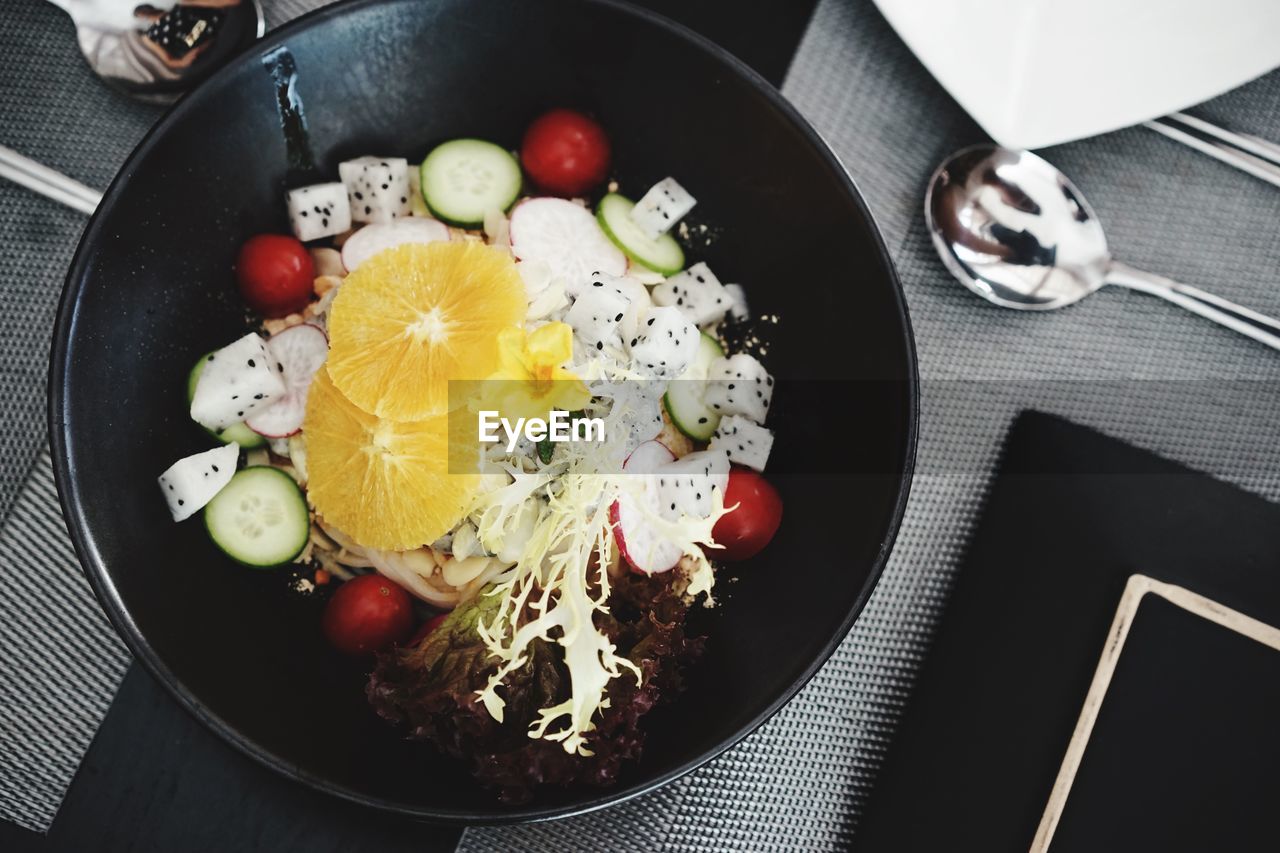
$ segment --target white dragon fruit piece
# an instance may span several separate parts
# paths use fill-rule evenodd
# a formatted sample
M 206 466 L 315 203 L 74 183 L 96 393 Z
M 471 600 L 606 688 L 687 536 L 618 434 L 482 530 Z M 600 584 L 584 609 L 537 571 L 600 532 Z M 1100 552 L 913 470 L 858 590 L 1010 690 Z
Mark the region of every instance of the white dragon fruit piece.
M 731 300 L 729 315 L 736 320 L 744 320 L 750 318 L 750 311 L 744 288 L 740 284 L 731 283 L 722 285 Z
M 719 415 L 741 415 L 759 424 L 764 424 L 771 399 L 774 380 L 760 362 L 750 355 L 740 353 L 727 358 L 716 358 L 709 367 L 703 397 L 703 402 Z
M 733 301 L 731 296 L 705 263 L 698 263 L 653 288 L 652 295 L 653 302 L 658 305 L 677 307 L 684 312 L 695 325 L 704 326 L 717 322 L 730 310 Z
M 694 359 L 698 346 L 699 332 L 677 307 L 652 307 L 642 315 L 636 335 L 628 343 L 634 371 L 660 378 L 677 378 L 686 371 Z
M 208 429 L 217 431 L 243 421 L 254 412 L 265 409 L 286 394 L 283 368 L 269 355 L 265 342 L 256 334 L 250 333 L 228 346 L 209 354 L 196 386 L 190 409 L 191 418 Z
M 619 326 L 619 331 L 624 340 L 628 341 L 638 333 L 641 318 L 648 309 L 653 305 L 648 288 L 638 279 L 629 275 L 615 278 L 613 284 L 629 301 L 628 308 Z
M 628 287 L 624 283 L 625 276 L 595 270 L 586 275 L 564 280 L 564 288 L 567 295 L 574 299 L 591 290 L 603 288 L 626 295 Z
M 618 328 L 621 340 L 629 340 L 636 335 L 639 325 L 640 315 L 653 304 L 648 289 L 638 279 L 629 275 L 617 276 L 595 270 L 588 278 L 566 285 L 565 291 L 570 297 L 575 298 L 594 289 L 602 288 L 617 294 L 626 299 L 628 304 Z
M 293 232 L 300 241 L 307 242 L 342 233 L 351 228 L 351 213 L 346 188 L 342 183 L 334 182 L 297 188 L 286 193 L 287 212 Z
M 574 330 L 577 337 L 591 350 L 620 349 L 621 343 L 618 328 L 629 306 L 629 299 L 614 287 L 605 285 L 603 281 L 597 280 L 577 296 L 565 316 L 565 320 Z
M 232 442 L 223 446 L 180 459 L 158 477 L 158 481 L 175 522 L 184 520 L 205 506 L 230 480 L 235 472 L 239 454 L 239 444 Z
M 724 450 L 709 449 L 688 454 L 657 469 L 658 483 L 658 511 L 665 517 L 676 520 L 682 516 L 697 518 L 706 518 L 711 514 L 713 506 L 712 495 L 713 488 L 719 488 L 722 496 L 727 488 L 730 469 L 730 458 Z
M 366 156 L 340 163 L 338 167 L 339 175 L 347 191 L 352 221 L 367 223 L 386 223 L 397 217 L 406 217 L 412 215 L 411 190 L 408 162 L 402 158 L 386 158 Z
M 727 453 L 731 462 L 760 471 L 765 469 L 774 439 L 772 431 L 743 417 L 732 415 L 723 418 L 711 440 L 708 450 L 721 450 Z
M 692 210 L 696 203 L 696 199 L 673 178 L 668 177 L 654 185 L 635 205 L 631 212 L 632 221 L 651 239 L 656 239 L 667 232 Z

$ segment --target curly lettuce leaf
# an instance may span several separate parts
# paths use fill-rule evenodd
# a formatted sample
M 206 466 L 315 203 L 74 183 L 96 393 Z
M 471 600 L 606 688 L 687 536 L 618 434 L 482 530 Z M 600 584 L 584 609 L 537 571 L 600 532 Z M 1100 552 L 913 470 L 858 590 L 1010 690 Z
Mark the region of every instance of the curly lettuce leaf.
M 408 727 L 410 737 L 432 741 L 442 752 L 465 761 L 479 781 L 497 790 L 505 802 L 521 802 L 530 798 L 537 787 L 579 784 L 606 786 L 613 784 L 624 764 L 640 756 L 644 739 L 638 723 L 651 708 L 680 692 L 684 667 L 701 652 L 702 639 L 687 636 L 684 624 L 688 606 L 668 578 L 627 576 L 612 584 L 608 613 L 596 613 L 595 625 L 642 675 L 639 679 L 616 679 L 610 686 L 608 704 L 595 714 L 592 729 L 584 735 L 588 754 L 567 753 L 558 742 L 528 736 L 543 709 L 568 701 L 572 688 L 564 660 L 553 642 L 536 638 L 528 645 L 524 663 L 508 672 L 501 685 L 506 710 L 500 723 L 476 696 L 498 669 L 476 626 L 492 619 L 503 598 L 491 587 L 458 609 L 417 647 L 382 654 L 368 684 L 368 697 L 380 716 Z

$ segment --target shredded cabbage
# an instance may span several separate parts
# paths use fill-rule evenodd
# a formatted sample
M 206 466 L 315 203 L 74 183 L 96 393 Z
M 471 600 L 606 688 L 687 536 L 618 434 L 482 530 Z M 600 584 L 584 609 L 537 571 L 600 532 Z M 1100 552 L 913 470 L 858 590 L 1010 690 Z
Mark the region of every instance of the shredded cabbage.
M 509 535 L 528 536 L 514 568 L 487 593 L 502 598 L 489 621 L 477 624 L 478 634 L 500 665 L 477 696 L 492 717 L 501 723 L 505 702 L 500 692 L 506 677 L 526 664 L 532 641 L 540 639 L 560 645 L 570 677 L 571 695 L 562 703 L 540 710 L 527 735 L 561 743 L 568 754 L 592 755 L 585 736 L 595 728 L 595 713 L 609 706 L 608 687 L 612 680 L 629 674 L 640 684 L 642 673 L 633 662 L 617 654 L 612 642 L 593 622 L 595 612 L 606 613 L 610 587 L 607 569 L 613 547 L 608 510 L 621 492 L 643 487 L 637 477 L 602 472 L 619 470 L 609 443 L 576 442 L 567 444 L 566 460 L 528 473 L 509 467 L 512 483 L 478 496 L 471 512 L 481 542 L 491 551 L 503 550 Z M 713 497 L 714 510 L 707 519 L 682 518 L 676 522 L 653 514 L 649 520 L 659 532 L 680 546 L 689 562 L 687 595 L 705 595 L 709 604 L 714 577 L 702 547 L 715 547 L 710 533 L 725 507 L 718 489 Z M 536 520 L 528 526 L 529 513 L 536 512 Z

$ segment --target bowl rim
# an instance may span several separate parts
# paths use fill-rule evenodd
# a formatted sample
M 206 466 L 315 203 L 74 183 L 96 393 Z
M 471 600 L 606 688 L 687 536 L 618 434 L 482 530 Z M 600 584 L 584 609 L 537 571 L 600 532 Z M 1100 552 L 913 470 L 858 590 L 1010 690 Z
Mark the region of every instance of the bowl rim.
M 619 0 L 574 0 L 582 5 L 604 7 L 622 15 L 654 25 L 714 59 L 753 88 L 806 138 L 842 179 L 841 187 L 863 216 L 890 282 L 907 361 L 907 434 L 895 502 L 866 581 L 838 629 L 794 682 L 743 725 L 708 749 L 651 780 L 599 790 L 565 805 L 498 807 L 491 812 L 438 809 L 369 795 L 304 771 L 249 738 L 205 706 L 163 662 L 140 631 L 114 583 L 85 520 L 76 473 L 69 465 L 69 432 L 65 391 L 70 341 L 76 329 L 78 302 L 89 272 L 91 246 L 101 239 L 105 219 L 113 212 L 134 165 L 144 157 L 173 124 L 197 107 L 199 90 L 212 87 L 300 33 L 361 9 L 405 0 L 342 0 L 309 12 L 269 32 L 167 110 L 145 134 L 110 183 L 82 233 L 64 283 L 52 337 L 48 383 L 48 426 L 57 493 L 77 558 L 102 608 L 132 653 L 187 712 L 244 755 L 286 777 L 338 798 L 377 810 L 442 825 L 503 825 L 546 821 L 594 812 L 654 791 L 708 763 L 752 734 L 798 694 L 844 641 L 878 583 L 900 531 L 912 483 L 918 447 L 920 400 L 918 357 L 905 295 L 878 222 L 849 172 L 824 138 L 770 82 L 718 44 L 657 12 Z

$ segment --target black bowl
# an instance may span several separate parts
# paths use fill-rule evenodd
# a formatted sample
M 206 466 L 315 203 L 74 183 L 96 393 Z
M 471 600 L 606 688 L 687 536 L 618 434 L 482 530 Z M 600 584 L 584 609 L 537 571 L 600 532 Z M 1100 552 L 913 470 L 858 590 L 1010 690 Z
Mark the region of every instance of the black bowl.
M 51 428 L 59 489 L 74 542 L 98 597 L 134 653 L 188 710 L 241 750 L 293 778 L 357 802 L 440 821 L 474 823 L 550 818 L 596 808 L 653 788 L 707 761 L 760 725 L 798 690 L 845 636 L 885 562 L 901 518 L 914 454 L 917 392 L 913 344 L 900 287 L 870 214 L 839 162 L 805 121 L 767 83 L 715 46 L 656 16 L 617 3 L 538 0 L 391 0 L 331 6 L 280 30 L 172 108 L 129 159 L 86 230 L 68 278 L 52 347 Z M 251 233 L 286 230 L 281 193 L 293 172 L 264 55 L 283 45 L 293 54 L 315 162 L 330 175 L 345 157 L 371 152 L 419 157 L 438 140 L 467 134 L 515 146 L 530 117 L 553 105 L 574 105 L 597 114 L 613 138 L 620 179 L 635 193 L 670 173 L 691 187 L 715 239 L 690 254 L 747 287 L 755 308 L 784 317 L 770 365 L 780 377 L 814 379 L 775 403 L 777 481 L 787 507 L 782 531 L 767 551 L 723 584 L 720 606 L 698 618 L 711 640 L 684 696 L 647 718 L 647 754 L 611 789 L 552 790 L 522 808 L 505 808 L 454 764 L 375 718 L 363 699 L 363 673 L 325 647 L 314 610 L 278 594 L 279 579 L 232 564 L 215 553 L 198 521 L 171 524 L 154 479 L 174 459 L 209 446 L 184 413 L 182 386 L 192 360 L 247 328 L 230 274 L 237 247 Z

